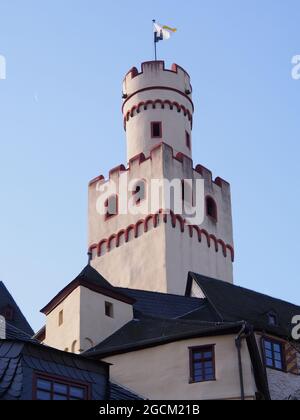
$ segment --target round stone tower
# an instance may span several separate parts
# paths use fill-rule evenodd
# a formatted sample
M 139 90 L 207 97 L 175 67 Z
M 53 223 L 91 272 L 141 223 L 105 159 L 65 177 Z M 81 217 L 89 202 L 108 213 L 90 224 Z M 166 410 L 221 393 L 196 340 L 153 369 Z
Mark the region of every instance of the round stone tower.
M 129 161 L 140 153 L 144 153 L 146 157 L 150 156 L 150 151 L 158 144 L 163 142 L 171 146 L 175 152 L 192 157 L 192 132 L 194 107 L 192 99 L 192 89 L 190 77 L 186 71 L 174 63 L 171 70 L 166 70 L 164 61 L 143 62 L 141 73 L 135 68 L 131 69 L 127 74 L 123 83 L 123 104 L 124 126 L 127 138 L 127 157 Z

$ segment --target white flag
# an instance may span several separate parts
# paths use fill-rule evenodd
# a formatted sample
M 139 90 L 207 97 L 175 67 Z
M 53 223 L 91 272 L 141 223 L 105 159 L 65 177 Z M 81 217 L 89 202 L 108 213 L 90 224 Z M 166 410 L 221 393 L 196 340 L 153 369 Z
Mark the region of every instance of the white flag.
M 169 27 L 169 26 L 157 24 L 158 23 L 154 23 L 154 31 L 157 35 L 156 38 L 157 42 L 161 40 L 166 40 L 170 39 L 172 33 L 174 33 L 178 30 L 177 29 Z

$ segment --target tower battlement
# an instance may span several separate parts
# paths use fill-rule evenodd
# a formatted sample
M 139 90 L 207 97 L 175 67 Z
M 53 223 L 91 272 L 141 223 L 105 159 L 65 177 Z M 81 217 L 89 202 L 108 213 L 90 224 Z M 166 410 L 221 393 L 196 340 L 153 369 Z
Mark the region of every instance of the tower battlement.
M 151 61 L 142 63 L 141 68 L 141 72 L 134 66 L 126 75 L 123 84 L 124 92 L 123 90 L 124 98 L 124 102 L 139 89 L 149 88 L 157 86 L 175 89 L 188 96 L 191 96 L 192 90 L 191 80 L 189 74 L 181 67 L 176 64 L 172 64 L 171 69 L 166 69 L 164 61 Z

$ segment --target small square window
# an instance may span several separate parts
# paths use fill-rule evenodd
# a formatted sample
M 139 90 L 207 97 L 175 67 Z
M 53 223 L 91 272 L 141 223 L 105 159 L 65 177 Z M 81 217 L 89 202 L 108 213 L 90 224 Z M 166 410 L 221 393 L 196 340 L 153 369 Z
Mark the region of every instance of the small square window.
M 151 137 L 154 138 L 162 138 L 162 123 L 160 122 L 152 122 L 151 125 Z
M 114 318 L 114 309 L 113 304 L 109 302 L 105 302 L 105 314 L 107 317 Z

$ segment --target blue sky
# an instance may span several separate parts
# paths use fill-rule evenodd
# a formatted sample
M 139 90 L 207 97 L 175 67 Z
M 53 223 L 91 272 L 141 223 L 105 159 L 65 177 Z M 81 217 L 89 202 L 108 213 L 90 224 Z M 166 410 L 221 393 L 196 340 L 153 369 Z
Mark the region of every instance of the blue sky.
M 108 2 L 97 0 L 0 0 L 0 53 L 7 59 L 7 80 L 0 80 L 0 178 L 1 192 L 0 223 L 0 278 L 11 291 L 35 329 L 44 323 L 39 310 L 86 265 L 87 229 L 87 182 L 101 173 L 106 175 L 111 168 L 126 161 L 126 153 L 121 111 L 121 85 L 124 74 L 133 66 L 153 58 L 152 19 L 178 27 L 179 31 L 171 40 L 159 45 L 159 57 L 171 65 L 174 61 L 186 68 L 192 77 L 196 110 L 193 138 L 193 160 L 210 168 L 214 174 L 230 181 L 232 188 L 236 256 L 235 271 L 236 284 L 299 303 L 299 220 L 300 207 L 298 174 L 299 164 L 299 125 L 300 81 L 291 79 L 292 57 L 300 53 L 299 30 L 300 4 L 298 0 L 202 0 L 150 2 L 115 0 Z

